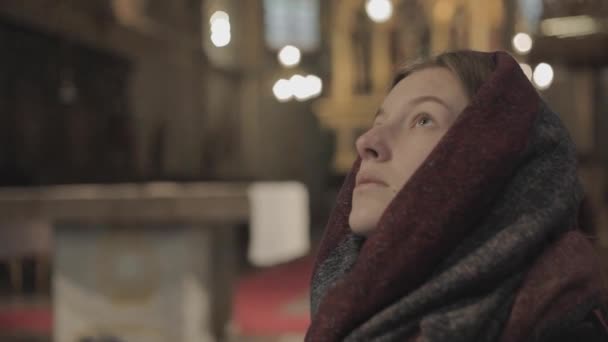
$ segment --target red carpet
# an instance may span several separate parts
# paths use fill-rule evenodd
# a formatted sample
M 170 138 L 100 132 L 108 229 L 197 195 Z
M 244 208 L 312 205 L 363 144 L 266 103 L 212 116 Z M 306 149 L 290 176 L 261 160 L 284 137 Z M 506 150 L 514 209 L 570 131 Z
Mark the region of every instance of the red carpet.
M 33 309 L 10 309 L 0 310 L 0 331 L 5 332 L 25 332 L 33 334 L 50 335 L 52 331 L 52 315 L 50 309 L 38 308 Z
M 271 268 L 258 271 L 241 279 L 236 287 L 233 310 L 236 327 L 240 335 L 265 336 L 273 336 L 294 333 L 304 333 L 309 324 L 308 292 L 313 260 L 310 256 L 290 263 Z M 0 332 L 23 332 L 35 334 L 48 335 L 52 334 L 52 308 L 43 306 L 32 308 L 0 308 Z
M 269 336 L 290 333 L 304 333 L 309 325 L 308 292 L 313 260 L 310 256 L 293 262 L 257 272 L 242 279 L 237 286 L 236 294 L 234 302 L 234 320 L 239 333 L 243 335 L 252 335 Z

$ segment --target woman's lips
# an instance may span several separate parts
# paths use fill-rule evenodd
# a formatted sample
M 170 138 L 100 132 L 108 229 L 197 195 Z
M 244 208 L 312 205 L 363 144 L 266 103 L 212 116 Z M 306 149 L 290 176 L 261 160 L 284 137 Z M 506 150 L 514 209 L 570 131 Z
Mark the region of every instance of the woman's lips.
M 384 187 L 388 186 L 385 182 L 377 178 L 370 176 L 363 176 L 359 178 L 358 178 L 356 183 L 356 187 L 359 187 L 365 185 L 369 185 L 384 186 Z

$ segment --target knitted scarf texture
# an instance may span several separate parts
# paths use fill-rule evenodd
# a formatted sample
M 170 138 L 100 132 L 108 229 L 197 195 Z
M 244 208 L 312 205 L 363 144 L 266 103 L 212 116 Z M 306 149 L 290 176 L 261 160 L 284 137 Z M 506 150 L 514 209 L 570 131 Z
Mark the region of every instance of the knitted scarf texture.
M 575 147 L 559 118 L 541 99 L 514 59 L 505 52 L 491 53 L 496 65 L 495 69 L 454 124 L 386 209 L 374 231 L 365 238 L 352 234 L 348 224 L 353 188 L 361 160 L 356 161 L 339 194 L 318 252 L 311 287 L 311 323 L 305 341 L 422 341 L 426 342 L 495 341 L 507 342 L 544 340 L 582 319 L 605 303 L 605 292 L 599 276 L 599 266 L 590 241 L 579 229 L 578 215 L 583 193 L 578 177 Z

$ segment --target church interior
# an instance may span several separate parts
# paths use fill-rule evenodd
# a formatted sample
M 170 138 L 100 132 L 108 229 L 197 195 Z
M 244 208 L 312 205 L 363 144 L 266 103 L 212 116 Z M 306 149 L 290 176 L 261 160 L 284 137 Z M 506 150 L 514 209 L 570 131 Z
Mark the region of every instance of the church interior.
M 302 341 L 309 322 L 309 285 L 315 251 L 340 187 L 356 156 L 355 140 L 368 128 L 396 69 L 405 62 L 453 49 L 504 50 L 514 56 L 545 101 L 562 117 L 578 149 L 579 171 L 592 211 L 595 246 L 608 271 L 608 48 L 608 2 L 599 0 L 112 0 L 2 0 L 0 8 L 0 342 L 81 342 Z

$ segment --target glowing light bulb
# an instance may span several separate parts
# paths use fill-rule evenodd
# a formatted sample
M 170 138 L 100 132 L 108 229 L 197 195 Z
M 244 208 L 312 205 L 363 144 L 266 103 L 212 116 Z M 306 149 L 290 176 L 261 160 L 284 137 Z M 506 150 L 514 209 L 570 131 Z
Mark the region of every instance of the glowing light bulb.
M 298 65 L 301 59 L 301 54 L 300 50 L 296 47 L 291 45 L 287 45 L 279 51 L 278 56 L 279 62 L 283 65 L 287 67 L 292 67 Z
M 223 47 L 229 44 L 231 40 L 231 27 L 230 23 L 229 16 L 226 12 L 220 11 L 214 12 L 209 21 L 210 25 L 211 36 L 210 38 L 213 44 L 217 47 Z
M 305 77 L 301 75 L 297 74 L 290 77 L 289 81 L 293 90 L 293 93 L 296 99 L 296 100 L 303 101 L 307 99 L 309 95 L 308 85 Z
M 217 47 L 222 47 L 226 46 L 230 43 L 231 39 L 231 33 L 229 32 L 225 32 L 219 31 L 221 32 L 213 32 L 211 35 L 211 40 L 213 44 Z
M 272 89 L 275 97 L 278 101 L 283 102 L 289 101 L 293 96 L 293 90 L 289 80 L 283 79 L 278 79 L 280 80 L 276 81 Z
M 526 54 L 529 53 L 532 47 L 533 43 L 533 41 L 530 35 L 526 33 L 518 33 L 513 37 L 512 42 L 513 47 L 518 53 L 522 54 Z
M 539 63 L 535 68 L 533 72 L 533 80 L 536 85 L 539 89 L 548 89 L 552 82 L 554 77 L 554 73 L 553 69 L 549 64 L 545 63 Z
M 378 23 L 382 23 L 388 21 L 392 15 L 393 11 L 393 6 L 391 0 L 367 0 L 365 8 L 367 14 L 371 20 Z
M 217 11 L 213 13 L 209 20 L 210 25 L 214 26 L 213 25 L 216 20 L 223 20 L 229 22 L 229 16 L 226 12 L 222 11 Z
M 309 75 L 305 77 L 308 85 L 309 95 L 311 97 L 316 97 L 320 95 L 322 91 L 323 86 L 323 82 L 322 81 L 318 76 L 314 75 Z

